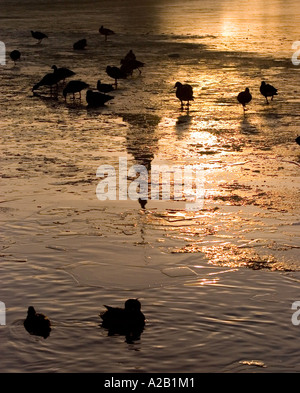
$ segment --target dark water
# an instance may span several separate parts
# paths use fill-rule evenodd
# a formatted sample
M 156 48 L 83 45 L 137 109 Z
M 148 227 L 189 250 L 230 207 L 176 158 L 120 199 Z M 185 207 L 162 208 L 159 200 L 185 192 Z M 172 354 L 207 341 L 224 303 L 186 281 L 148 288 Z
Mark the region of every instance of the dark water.
M 293 325 L 291 305 L 299 297 L 299 147 L 294 141 L 300 130 L 299 101 L 299 68 L 292 64 L 292 42 L 299 40 L 299 4 L 295 1 L 242 1 L 164 1 L 38 2 L 5 2 L 1 11 L 0 40 L 6 44 L 7 53 L 18 48 L 22 53 L 22 60 L 15 66 L 7 56 L 7 66 L 1 66 L 1 205 L 0 301 L 5 301 L 7 325 L 0 327 L 1 351 L 1 371 L 42 372 L 221 372 L 300 371 L 298 339 L 299 327 Z M 183 201 L 149 202 L 144 212 L 136 201 L 100 202 L 96 196 L 98 166 L 106 163 L 117 167 L 119 156 L 127 157 L 129 166 L 137 163 L 150 167 L 155 164 L 201 165 L 204 173 L 205 198 L 203 208 L 196 212 L 186 212 Z M 121 81 L 112 101 L 104 108 L 87 111 L 85 99 L 64 102 L 61 87 L 57 97 L 50 97 L 48 89 L 41 89 L 35 97 L 30 90 L 54 64 L 71 68 L 78 78 L 95 87 L 98 79 L 112 83 L 105 71 L 106 65 L 118 65 L 130 48 L 145 65 L 141 72 Z M 99 313 L 105 304 L 120 306 L 129 297 L 139 297 L 148 322 L 138 341 L 130 342 L 123 336 L 110 336 L 100 325 Z M 29 335 L 22 326 L 29 304 L 48 315 L 54 326 L 48 339 Z M 195 99 L 189 112 L 181 111 L 173 86 L 177 80 L 193 85 Z M 278 87 L 279 94 L 268 106 L 258 91 L 262 79 Z M 245 116 L 235 97 L 248 86 L 254 97 Z M 50 37 L 39 45 L 31 38 L 30 30 L 42 30 Z M 117 32 L 106 43 L 98 32 L 101 24 Z M 83 52 L 74 52 L 72 43 L 85 37 L 89 45 Z

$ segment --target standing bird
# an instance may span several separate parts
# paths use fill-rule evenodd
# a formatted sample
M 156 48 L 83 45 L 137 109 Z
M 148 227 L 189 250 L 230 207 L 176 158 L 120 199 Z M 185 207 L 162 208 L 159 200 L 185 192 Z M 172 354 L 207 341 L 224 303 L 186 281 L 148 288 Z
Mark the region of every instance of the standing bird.
M 103 94 L 99 92 L 94 92 L 91 90 L 87 90 L 86 96 L 86 100 L 89 108 L 95 108 L 100 106 L 104 106 L 106 102 L 114 98 L 114 97 L 109 95 Z
M 140 75 L 141 73 L 140 67 L 144 67 L 144 63 L 135 59 L 130 60 L 122 59 L 121 61 L 121 65 L 120 69 L 127 75 L 132 75 L 134 70 L 137 69 L 138 69 Z
M 33 86 L 32 91 L 33 92 L 39 88 L 40 87 L 45 86 L 49 86 L 50 88 L 50 93 L 52 96 L 52 88 L 53 86 L 58 84 L 59 80 L 58 76 L 54 73 L 48 73 L 36 84 Z
M 114 35 L 115 33 L 115 32 L 107 28 L 104 28 L 103 25 L 99 28 L 99 32 L 100 34 L 105 36 L 105 41 L 107 41 L 107 37 L 110 35 Z
M 14 60 L 14 65 L 16 65 L 16 61 L 19 60 L 20 60 L 21 54 L 19 50 L 12 50 L 14 51 L 10 52 L 10 57 L 13 62 Z
M 101 82 L 99 79 L 97 82 L 97 89 L 99 92 L 106 93 L 110 92 L 114 90 L 114 88 L 112 84 L 101 83 Z
M 86 39 L 82 39 L 78 41 L 73 44 L 73 49 L 76 50 L 84 50 L 87 45 L 87 41 Z
M 76 74 L 74 72 L 67 68 L 63 67 L 58 68 L 56 65 L 54 65 L 51 67 L 54 71 L 55 76 L 56 75 L 60 82 L 62 80 L 64 82 L 66 78 L 70 77 Z
M 120 69 L 121 68 L 108 66 L 106 68 L 106 72 L 108 75 L 109 76 L 115 80 L 115 87 L 117 90 L 117 80 L 120 79 L 126 79 L 127 77 L 126 73 Z
M 40 44 L 44 38 L 48 38 L 49 37 L 45 34 L 41 32 L 37 31 L 33 32 L 35 31 L 31 31 L 31 33 L 32 37 L 38 40 L 37 44 Z
M 191 86 L 188 84 L 184 84 L 184 85 L 177 81 L 174 87 L 174 88 L 178 88 L 176 90 L 176 96 L 181 102 L 181 109 L 183 109 L 183 101 L 187 101 L 187 108 L 189 108 L 189 101 L 194 101 L 193 92 L 192 86 Z
M 125 61 L 136 60 L 136 56 L 131 49 L 126 55 L 124 59 Z
M 243 105 L 243 109 L 245 113 L 246 108 L 246 104 L 248 104 L 252 99 L 252 94 L 251 96 L 249 88 L 246 88 L 245 91 L 239 93 L 237 97 L 238 102 Z
M 67 94 L 71 93 L 72 95 L 73 93 L 73 99 L 75 99 L 75 93 L 79 92 L 80 97 L 79 97 L 81 100 L 81 91 L 89 87 L 90 86 L 86 83 L 82 81 L 78 80 L 73 80 L 69 82 L 63 90 L 63 95 L 66 102 Z
M 267 104 L 269 104 L 268 98 L 266 97 L 271 97 L 272 102 L 273 100 L 273 96 L 276 95 L 278 90 L 276 88 L 269 84 L 267 84 L 263 81 L 262 80 L 260 88 L 260 92 L 266 99 Z
M 33 306 L 29 306 L 28 309 L 27 317 L 24 321 L 24 324 L 23 322 L 25 328 L 30 334 L 44 337 L 45 340 L 49 335 L 51 331 L 51 323 L 47 316 L 44 316 L 46 315 L 40 313 L 36 313 L 36 312 Z

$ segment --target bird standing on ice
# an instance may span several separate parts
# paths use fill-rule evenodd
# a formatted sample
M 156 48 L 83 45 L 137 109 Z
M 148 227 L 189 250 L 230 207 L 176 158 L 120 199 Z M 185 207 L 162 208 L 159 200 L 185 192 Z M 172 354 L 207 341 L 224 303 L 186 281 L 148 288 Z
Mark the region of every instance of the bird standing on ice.
M 31 31 L 31 33 L 32 37 L 38 40 L 37 44 L 40 44 L 44 38 L 48 38 L 49 37 L 45 34 L 41 32 L 37 31 Z
M 237 99 L 240 104 L 242 104 L 245 113 L 246 108 L 246 104 L 250 103 L 251 99 L 252 101 L 252 96 L 248 87 L 247 89 L 246 87 L 245 91 L 239 93 L 237 97 Z
M 273 97 L 274 95 L 278 95 L 277 92 L 278 90 L 273 86 L 269 84 L 267 84 L 263 81 L 261 82 L 260 91 L 261 93 L 266 99 L 267 104 L 269 104 L 268 97 L 271 97 L 272 102 L 273 101 Z
M 99 32 L 100 34 L 105 36 L 105 41 L 107 41 L 107 37 L 110 35 L 114 35 L 115 33 L 115 32 L 107 28 L 104 28 L 102 25 L 99 29 Z
M 10 57 L 13 62 L 14 60 L 14 65 L 16 65 L 16 61 L 20 60 L 21 54 L 19 50 L 12 50 L 14 51 L 10 52 Z
M 187 109 L 189 109 L 189 101 L 193 101 L 194 99 L 193 94 L 193 90 L 191 85 L 187 84 L 183 84 L 177 81 L 174 87 L 174 88 L 178 88 L 176 90 L 176 96 L 181 102 L 181 109 L 183 109 L 184 103 L 183 105 L 183 101 L 187 101 Z

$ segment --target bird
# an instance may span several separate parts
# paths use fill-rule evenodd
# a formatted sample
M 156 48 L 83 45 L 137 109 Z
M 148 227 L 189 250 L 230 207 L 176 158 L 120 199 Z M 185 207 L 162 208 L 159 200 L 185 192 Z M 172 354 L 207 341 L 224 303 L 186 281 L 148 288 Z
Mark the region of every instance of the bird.
M 22 53 L 18 50 L 12 50 L 14 51 L 10 52 L 10 55 L 9 55 L 12 61 L 14 61 L 15 66 L 16 65 L 16 61 L 19 60 L 20 60 L 21 54 Z
M 145 207 L 148 201 L 147 200 L 147 199 L 138 198 L 138 201 L 142 209 L 145 209 Z
M 107 41 L 107 37 L 110 35 L 114 35 L 115 33 L 115 32 L 107 28 L 104 28 L 103 25 L 99 28 L 99 32 L 100 34 L 105 36 L 105 41 Z
M 37 31 L 31 31 L 31 33 L 32 37 L 38 40 L 38 42 L 36 43 L 40 44 L 44 38 L 48 38 L 49 37 L 45 34 L 41 32 Z
M 277 89 L 273 86 L 269 84 L 267 84 L 263 81 L 261 82 L 260 91 L 261 93 L 266 99 L 267 104 L 269 104 L 268 97 L 271 97 L 271 100 L 273 100 L 273 96 L 275 95 L 279 95 L 277 93 L 278 89 Z
M 126 61 L 132 60 L 136 60 L 136 56 L 131 49 L 126 55 L 124 59 Z
M 132 75 L 134 70 L 137 69 L 138 69 L 140 75 L 141 73 L 141 72 L 140 68 L 144 67 L 144 63 L 135 59 L 127 59 L 127 61 L 124 57 L 124 59 L 121 59 L 121 65 L 120 69 L 127 75 Z
M 295 140 L 298 145 L 300 145 L 300 136 L 298 136 Z
M 82 81 L 78 80 L 73 80 L 69 82 L 63 90 L 63 95 L 66 102 L 67 94 L 71 93 L 72 95 L 73 93 L 73 99 L 75 99 L 75 93 L 79 92 L 80 98 L 81 100 L 81 91 L 84 89 L 88 88 L 89 86 L 88 84 Z
M 36 313 L 36 312 L 33 306 L 29 306 L 28 309 L 27 316 L 23 323 L 25 328 L 30 334 L 44 337 L 45 340 L 49 335 L 51 331 L 51 323 L 48 317 L 43 314 L 39 313 Z
M 174 88 L 178 88 L 176 90 L 176 96 L 181 102 L 181 107 L 183 110 L 183 101 L 187 101 L 187 106 L 189 109 L 189 101 L 193 101 L 194 99 L 193 94 L 193 90 L 191 85 L 187 84 L 183 84 L 177 81 L 174 87 Z
M 87 45 L 87 41 L 86 39 L 82 39 L 78 41 L 73 44 L 73 49 L 76 50 L 81 50 L 85 49 L 85 48 Z
M 244 91 L 239 93 L 237 97 L 238 102 L 243 105 L 244 112 L 246 109 L 246 104 L 250 103 L 251 99 L 252 101 L 252 96 L 248 87 L 244 89 L 246 90 Z
M 59 81 L 59 80 L 58 76 L 54 73 L 48 73 L 36 84 L 33 86 L 32 91 L 33 92 L 39 88 L 40 87 L 45 86 L 49 86 L 51 95 L 52 95 L 52 89 L 53 85 L 57 85 Z
M 64 81 L 65 81 L 65 79 L 74 75 L 75 75 L 75 72 L 67 68 L 63 67 L 58 68 L 56 65 L 54 65 L 51 67 L 54 71 L 55 76 L 56 75 L 60 82 L 61 80 Z
M 110 92 L 114 90 L 114 88 L 112 84 L 108 84 L 102 83 L 101 82 L 99 79 L 97 82 L 97 89 L 99 92 L 106 93 Z
M 123 330 L 121 329 L 127 330 L 137 328 L 143 328 L 145 324 L 145 317 L 141 310 L 141 302 L 137 299 L 128 299 L 125 303 L 125 308 L 121 308 L 104 305 L 107 310 L 103 313 L 100 313 L 100 317 L 102 318 L 102 326 L 107 328 L 118 329 Z
M 86 93 L 86 100 L 88 104 L 88 107 L 94 107 L 104 106 L 105 103 L 110 100 L 114 98 L 115 97 L 105 94 L 103 94 L 99 92 L 95 92 L 89 89 Z
M 120 79 L 126 79 L 127 77 L 126 73 L 119 68 L 114 66 L 113 67 L 109 66 L 106 67 L 106 72 L 111 78 L 115 79 L 115 86 L 117 89 L 117 80 Z

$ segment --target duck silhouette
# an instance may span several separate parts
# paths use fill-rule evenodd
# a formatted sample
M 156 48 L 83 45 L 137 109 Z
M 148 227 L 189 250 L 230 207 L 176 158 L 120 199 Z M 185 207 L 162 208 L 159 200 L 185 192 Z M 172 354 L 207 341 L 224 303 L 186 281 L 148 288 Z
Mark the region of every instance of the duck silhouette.
M 37 44 L 40 44 L 44 38 L 48 38 L 49 37 L 45 34 L 39 31 L 31 31 L 31 33 L 32 37 L 38 40 Z
M 107 66 L 106 68 L 106 72 L 108 76 L 115 80 L 115 87 L 117 90 L 117 83 L 118 79 L 126 79 L 127 77 L 126 73 L 119 68 L 114 66 Z
M 187 108 L 189 108 L 189 101 L 193 101 L 194 99 L 193 94 L 193 90 L 191 85 L 187 84 L 183 84 L 177 81 L 174 87 L 174 88 L 178 88 L 176 90 L 176 97 L 180 100 L 181 104 L 181 108 L 183 109 L 183 101 L 187 101 Z
M 44 337 L 45 340 L 49 335 L 51 331 L 51 323 L 47 316 L 44 316 L 46 315 L 40 313 L 36 313 L 36 312 L 33 306 L 29 306 L 26 319 L 24 321 L 24 326 L 26 330 L 30 334 Z
M 103 25 L 99 28 L 99 32 L 100 34 L 105 36 L 105 41 L 107 41 L 107 37 L 111 35 L 115 35 L 115 32 L 107 28 L 104 28 Z
M 76 50 L 84 50 L 87 45 L 87 41 L 86 39 L 82 39 L 80 40 L 79 40 L 73 44 L 73 49 Z
M 99 92 L 106 93 L 110 92 L 114 90 L 114 88 L 112 84 L 101 83 L 101 82 L 99 79 L 97 82 L 97 89 Z
M 33 92 L 39 88 L 40 87 L 45 86 L 49 86 L 50 88 L 50 93 L 52 96 L 52 89 L 55 84 L 57 88 L 57 85 L 59 81 L 59 77 L 54 73 L 48 73 L 36 84 L 33 86 L 32 91 Z
M 75 72 L 67 68 L 63 67 L 58 68 L 56 65 L 54 65 L 50 68 L 52 68 L 54 73 L 60 81 L 65 81 L 65 79 L 70 77 L 76 74 L 75 73 Z
M 240 104 L 242 104 L 245 113 L 246 108 L 246 104 L 247 104 L 252 100 L 252 96 L 250 92 L 249 88 L 245 88 L 245 91 L 239 93 L 237 97 L 237 99 Z
M 10 55 L 9 55 L 12 61 L 14 61 L 15 66 L 16 65 L 16 61 L 20 60 L 21 54 L 22 53 L 18 50 L 12 50 L 14 51 L 10 52 Z
M 69 94 L 73 94 L 73 99 L 75 99 L 75 93 L 79 93 L 79 97 L 81 100 L 81 91 L 89 87 L 90 86 L 86 83 L 80 80 L 73 80 L 69 82 L 63 90 L 63 95 L 66 102 L 67 95 Z
M 125 303 L 125 308 L 113 307 L 105 305 L 103 306 L 107 309 L 104 313 L 100 313 L 100 317 L 102 318 L 102 326 L 108 328 L 119 330 L 125 330 L 140 327 L 144 327 L 145 323 L 145 317 L 141 310 L 141 304 L 138 299 L 128 299 Z
M 142 209 L 145 209 L 145 207 L 148 201 L 147 199 L 138 198 L 138 201 Z
M 132 75 L 134 70 L 136 69 L 140 72 L 138 73 L 141 74 L 141 72 L 140 68 L 144 67 L 145 64 L 142 62 L 135 59 L 121 59 L 120 64 L 121 62 L 121 66 L 120 69 L 127 75 Z
M 89 108 L 95 108 L 100 106 L 104 106 L 106 102 L 113 99 L 115 97 L 105 94 L 103 94 L 99 92 L 95 92 L 91 90 L 87 90 L 86 96 L 86 100 Z
M 273 101 L 273 97 L 274 95 L 278 95 L 277 92 L 278 90 L 273 86 L 269 84 L 266 84 L 266 82 L 262 80 L 260 88 L 260 92 L 266 99 L 267 104 L 269 104 L 268 97 L 271 97 L 272 102 Z

